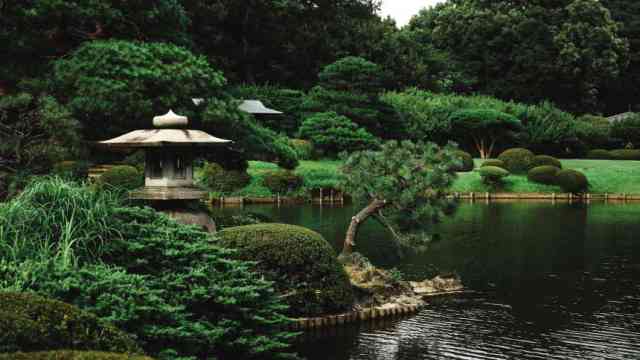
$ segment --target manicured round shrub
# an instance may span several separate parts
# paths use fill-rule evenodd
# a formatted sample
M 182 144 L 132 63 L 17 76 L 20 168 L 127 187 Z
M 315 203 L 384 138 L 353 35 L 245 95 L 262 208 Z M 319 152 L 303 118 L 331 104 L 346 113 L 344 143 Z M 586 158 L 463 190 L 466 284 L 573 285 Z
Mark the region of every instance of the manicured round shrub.
M 510 172 L 502 168 L 494 166 L 484 166 L 479 169 L 480 176 L 485 183 L 489 185 L 496 186 L 501 185 L 506 177 L 510 176 Z
M 587 177 L 580 171 L 569 169 L 558 171 L 556 178 L 556 182 L 565 192 L 577 194 L 586 192 L 588 190 L 589 184 Z
M 586 158 L 591 159 L 598 159 L 607 160 L 612 158 L 610 151 L 603 149 L 593 149 L 595 150 L 591 150 L 586 154 Z
M 531 167 L 533 163 L 535 155 L 530 150 L 522 148 L 514 148 L 505 151 L 497 158 L 505 163 L 505 169 L 513 173 L 517 174 L 526 173 Z
M 0 354 L 0 360 L 153 360 L 152 358 L 145 356 L 141 356 L 126 354 L 121 354 L 101 352 L 86 351 L 79 351 L 61 350 L 63 351 L 34 352 L 26 353 L 22 352 L 6 354 Z
M 481 166 L 482 167 L 489 166 L 493 166 L 497 167 L 502 168 L 504 169 L 506 165 L 505 165 L 504 161 L 497 159 L 490 159 L 485 161 L 484 161 Z
M 457 159 L 461 162 L 459 166 L 456 166 L 456 171 L 459 172 L 468 172 L 473 171 L 474 167 L 474 163 L 473 158 L 470 154 L 466 152 L 461 150 L 457 150 L 454 154 Z
M 354 299 L 349 279 L 343 267 L 338 261 L 335 251 L 321 235 L 303 227 L 281 224 L 259 224 L 225 229 L 219 233 L 220 245 L 238 250 L 238 258 L 258 262 L 258 269 L 268 280 L 272 280 L 278 292 L 284 295 L 284 299 L 290 306 L 289 315 L 294 316 L 311 316 L 343 311 L 349 309 Z
M 203 168 L 201 174 L 200 179 L 203 184 L 212 191 L 216 191 L 222 193 L 229 193 L 242 188 L 248 184 L 251 178 L 245 171 L 233 170 L 227 170 L 218 164 L 216 163 L 206 163 Z
M 543 165 L 532 168 L 528 173 L 527 177 L 529 181 L 542 184 L 552 185 L 556 183 L 557 175 L 561 168 L 549 165 Z
M 552 156 L 544 155 L 538 155 L 534 157 L 531 167 L 532 168 L 543 166 L 553 166 L 557 168 L 562 169 L 562 164 L 560 160 Z
M 126 165 L 116 166 L 110 169 L 101 175 L 97 183 L 104 189 L 112 189 L 126 191 L 133 190 L 144 186 L 144 175 L 142 171 L 132 166 Z
M 297 175 L 291 171 L 285 171 L 275 171 L 269 172 L 264 175 L 263 181 L 263 185 L 269 189 L 272 193 L 277 194 L 284 194 L 296 191 L 301 187 L 303 183 L 303 179 L 301 176 Z
M 56 300 L 47 299 L 33 294 L 23 293 L 0 293 L 0 352 L 35 351 L 67 349 L 86 350 L 99 350 L 119 352 L 141 353 L 140 349 L 132 339 L 126 334 L 100 320 L 95 316 L 76 307 Z
M 296 139 L 290 139 L 290 144 L 293 148 L 297 154 L 299 160 L 309 160 L 313 158 L 313 145 L 310 140 Z
M 617 150 L 613 150 L 609 152 L 611 156 L 611 159 L 618 160 L 640 160 L 640 149 L 621 149 Z

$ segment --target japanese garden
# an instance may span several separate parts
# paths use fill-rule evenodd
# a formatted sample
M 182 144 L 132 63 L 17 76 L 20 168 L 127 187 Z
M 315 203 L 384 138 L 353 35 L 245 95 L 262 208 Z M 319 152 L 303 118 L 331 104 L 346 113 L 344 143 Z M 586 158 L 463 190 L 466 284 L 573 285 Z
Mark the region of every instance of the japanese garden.
M 417 1 L 406 23 L 395 16 L 400 0 L 192 0 L 116 1 L 0 0 L 0 335 L 0 360 L 104 360 L 307 359 L 311 360 L 516 359 L 640 359 L 640 207 L 640 3 L 630 0 L 540 0 L 518 1 L 454 0 Z

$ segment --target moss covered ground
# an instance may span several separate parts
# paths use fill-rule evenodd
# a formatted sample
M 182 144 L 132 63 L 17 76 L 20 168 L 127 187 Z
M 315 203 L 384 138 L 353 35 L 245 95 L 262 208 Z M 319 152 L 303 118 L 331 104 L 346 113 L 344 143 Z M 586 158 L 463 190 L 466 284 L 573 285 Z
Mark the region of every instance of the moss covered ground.
M 582 171 L 590 181 L 590 193 L 615 193 L 640 194 L 640 161 L 604 160 L 565 159 L 561 161 L 564 168 Z M 305 184 L 301 191 L 301 195 L 311 189 L 337 187 L 340 180 L 340 161 L 328 160 L 320 160 L 318 161 L 301 161 L 295 172 L 304 178 Z M 262 185 L 262 178 L 266 172 L 276 170 L 278 165 L 270 163 L 254 161 L 250 163 L 249 173 L 252 179 L 250 184 L 235 194 L 241 196 L 269 197 L 275 195 Z M 509 176 L 500 192 L 523 193 L 561 193 L 560 187 L 556 186 L 532 183 L 527 180 L 526 174 Z M 451 192 L 486 192 L 490 189 L 483 183 L 477 170 L 483 160 L 475 159 L 476 170 L 471 172 L 459 173 L 459 177 L 454 184 Z

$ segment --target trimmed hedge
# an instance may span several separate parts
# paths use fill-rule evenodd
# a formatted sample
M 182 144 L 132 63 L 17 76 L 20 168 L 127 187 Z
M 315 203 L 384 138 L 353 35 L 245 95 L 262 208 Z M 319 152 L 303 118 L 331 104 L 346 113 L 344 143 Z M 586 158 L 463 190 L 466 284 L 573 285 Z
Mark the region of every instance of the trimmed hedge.
M 571 193 L 577 194 L 586 192 L 588 190 L 589 184 L 587 177 L 581 172 L 576 170 L 566 169 L 568 170 L 561 170 L 557 173 L 556 178 L 556 183 L 565 191 Z
M 250 175 L 246 171 L 234 170 L 227 170 L 217 163 L 206 163 L 203 168 L 201 174 L 201 181 L 208 189 L 222 193 L 229 193 L 241 189 L 249 183 L 251 179 Z
M 591 150 L 586 154 L 586 158 L 591 159 L 598 159 L 607 160 L 612 158 L 610 151 L 603 149 L 593 149 L 595 150 Z
M 499 185 L 503 182 L 504 178 L 508 177 L 510 174 L 510 172 L 502 168 L 494 166 L 483 166 L 479 170 L 480 175 L 485 183 L 494 186 Z
M 291 171 L 285 171 L 272 171 L 265 174 L 263 178 L 263 185 L 269 189 L 272 193 L 277 194 L 285 194 L 289 193 L 294 192 L 300 188 L 303 184 L 303 179 L 301 176 L 297 175 Z
M 557 175 L 561 168 L 549 165 L 544 165 L 535 167 L 528 172 L 527 177 L 529 181 L 537 183 L 551 185 L 555 184 L 557 179 Z
M 98 181 L 99 185 L 103 188 L 116 189 L 116 190 L 127 191 L 134 190 L 143 186 L 145 181 L 144 177 L 144 173 L 135 167 L 128 165 L 122 165 L 120 166 L 116 166 L 110 169 L 101 175 Z
M 457 159 L 461 161 L 461 164 L 454 169 L 458 172 L 468 172 L 473 171 L 474 167 L 474 163 L 473 158 L 470 154 L 466 152 L 461 150 L 458 150 L 454 152 L 454 154 Z
M 354 300 L 350 281 L 343 267 L 338 261 L 335 251 L 321 235 L 311 230 L 297 226 L 281 224 L 258 224 L 225 229 L 218 234 L 221 246 L 239 250 L 237 257 L 244 260 L 258 261 L 258 270 L 269 280 L 274 281 L 274 285 L 290 307 L 289 316 L 313 316 L 349 310 Z
M 23 353 L 23 352 L 7 354 L 0 354 L 0 360 L 153 360 L 152 358 L 145 356 L 139 356 L 133 355 L 98 352 L 88 352 L 63 350 L 61 351 L 39 352 Z
M 617 150 L 613 150 L 609 152 L 612 160 L 640 160 L 640 149 L 621 149 Z
M 562 169 L 562 164 L 560 160 L 552 156 L 544 155 L 538 155 L 534 157 L 531 167 L 532 169 L 536 167 L 545 166 L 553 166 L 559 169 Z
M 23 293 L 0 293 L 0 352 L 34 351 L 68 349 L 85 350 L 99 350 L 128 353 L 143 353 L 136 344 L 129 336 L 112 326 L 100 320 L 95 316 L 74 306 L 55 300 L 47 299 L 33 294 Z
M 504 169 L 506 165 L 504 162 L 504 161 L 497 159 L 491 159 L 484 161 L 480 167 L 491 166 L 502 168 Z
M 527 149 L 521 148 L 514 148 L 505 151 L 499 155 L 498 159 L 505 163 L 505 169 L 513 173 L 517 174 L 526 173 L 532 166 L 535 157 L 534 153 Z

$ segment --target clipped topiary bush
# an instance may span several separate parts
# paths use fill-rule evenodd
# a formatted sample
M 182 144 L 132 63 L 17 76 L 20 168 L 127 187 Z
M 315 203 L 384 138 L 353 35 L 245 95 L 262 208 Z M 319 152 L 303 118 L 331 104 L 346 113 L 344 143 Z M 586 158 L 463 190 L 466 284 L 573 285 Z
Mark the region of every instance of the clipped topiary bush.
M 272 193 L 277 194 L 285 194 L 289 193 L 294 192 L 300 188 L 303 184 L 303 178 L 290 171 L 282 170 L 284 171 L 272 171 L 265 174 L 263 180 L 263 185 L 269 189 Z
M 516 174 L 526 173 L 532 166 L 534 159 L 535 155 L 530 150 L 522 148 L 514 148 L 505 151 L 499 155 L 498 159 L 504 162 L 506 170 Z
M 227 170 L 218 164 L 216 163 L 206 163 L 203 168 L 200 174 L 200 182 L 210 190 L 222 193 L 229 193 L 241 189 L 249 183 L 251 179 L 248 173 L 244 171 L 234 170 Z
M 101 188 L 106 189 L 113 189 L 121 191 L 130 191 L 144 186 L 144 173 L 135 167 L 127 165 L 120 166 L 116 166 L 110 169 L 100 176 L 98 183 Z
M 100 320 L 95 316 L 76 307 L 56 300 L 47 299 L 33 294 L 23 293 L 0 293 L 0 352 L 34 351 L 68 349 L 85 350 L 100 350 L 127 353 L 143 353 L 136 344 L 129 336 L 110 325 Z
M 543 165 L 532 168 L 528 173 L 527 177 L 529 181 L 542 184 L 552 185 L 556 183 L 557 175 L 561 168 L 549 165 Z
M 611 159 L 616 160 L 640 160 L 640 149 L 619 149 L 617 150 L 613 150 L 609 152 Z
M 125 354 L 108 353 L 104 352 L 84 351 L 77 351 L 64 350 L 60 351 L 34 352 L 26 353 L 22 352 L 6 354 L 0 354 L 0 360 L 153 360 L 152 358 L 145 356 L 141 356 Z
M 607 160 L 612 158 L 610 151 L 603 149 L 593 149 L 595 150 L 591 150 L 586 154 L 586 158 L 591 159 L 598 159 Z
M 570 169 L 561 170 L 557 173 L 556 178 L 556 182 L 565 192 L 577 194 L 586 192 L 588 190 L 589 184 L 587 177 L 583 173 L 579 171 Z
M 468 172 L 473 171 L 474 167 L 474 163 L 473 158 L 470 154 L 466 152 L 461 150 L 458 150 L 454 153 L 456 157 L 461 163 L 458 167 L 457 165 L 455 169 L 458 172 Z
M 536 156 L 535 156 L 532 163 L 531 168 L 533 168 L 541 166 L 553 166 L 559 169 L 562 169 L 562 164 L 560 160 L 552 156 L 544 155 L 538 155 Z
M 504 179 L 510 175 L 510 172 L 502 168 L 494 166 L 484 166 L 479 169 L 480 176 L 485 184 L 496 187 L 502 185 L 504 181 Z
M 239 250 L 238 257 L 245 260 L 257 261 L 259 270 L 268 279 L 274 281 L 274 285 L 290 306 L 289 315 L 294 316 L 312 316 L 342 311 L 350 308 L 354 300 L 349 278 L 337 258 L 335 251 L 321 235 L 303 227 L 281 224 L 259 224 L 225 229 L 219 233 L 220 245 Z
M 497 167 L 502 168 L 504 169 L 506 165 L 505 165 L 504 161 L 497 159 L 490 159 L 485 161 L 484 161 L 481 166 L 482 167 L 489 166 L 493 166 Z

